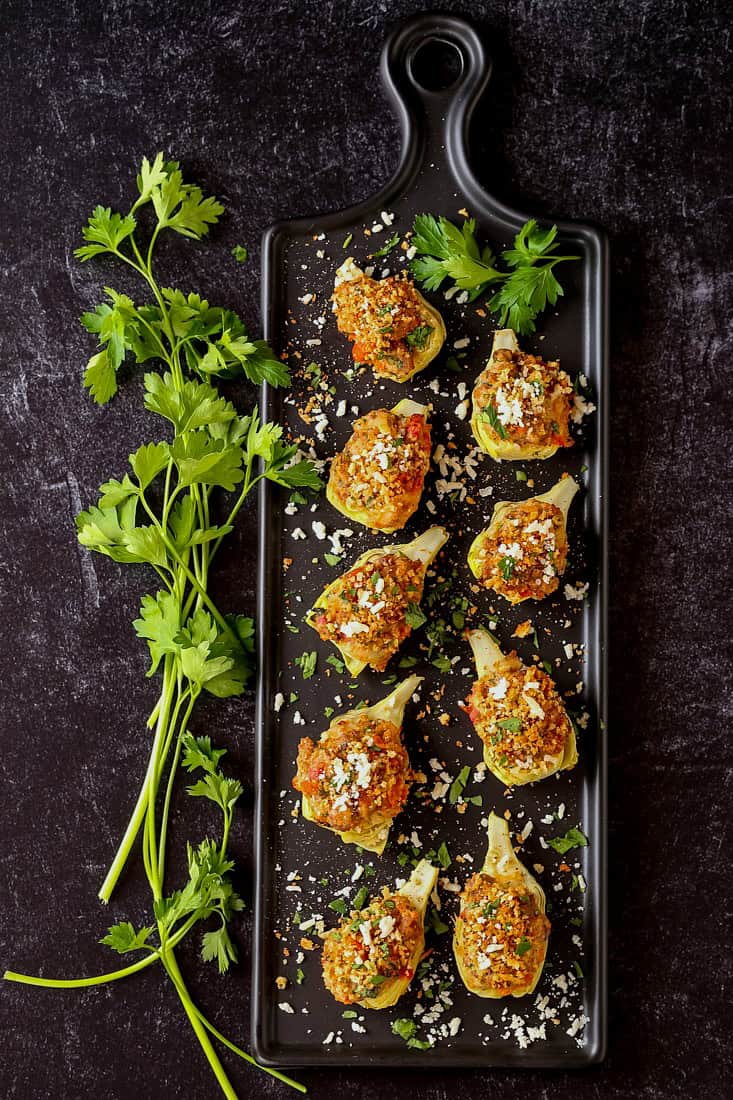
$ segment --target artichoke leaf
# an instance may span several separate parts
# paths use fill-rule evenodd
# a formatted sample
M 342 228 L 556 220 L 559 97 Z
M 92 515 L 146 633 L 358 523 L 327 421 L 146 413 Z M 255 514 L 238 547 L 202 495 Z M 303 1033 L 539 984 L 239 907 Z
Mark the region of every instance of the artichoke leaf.
M 307 795 L 301 794 L 301 813 L 302 817 L 337 835 L 344 844 L 354 844 L 378 855 L 382 855 L 386 846 L 393 818 L 375 811 L 370 820 L 370 827 L 363 831 L 349 830 L 341 831 L 316 820 L 311 803 Z M 401 729 L 406 705 L 424 678 L 414 675 L 407 678 L 399 684 L 385 697 L 369 707 L 347 711 L 340 718 L 350 718 L 369 714 L 377 720 L 389 722 Z
M 483 759 L 490 771 L 503 783 L 508 787 L 524 785 L 548 778 L 560 771 L 572 768 L 578 761 L 577 745 L 574 725 L 565 711 L 567 729 L 563 750 L 545 761 L 543 768 L 527 769 L 517 772 L 498 763 L 484 743 Z M 524 666 L 515 653 L 507 657 L 485 628 L 478 628 L 464 632 L 473 652 L 479 680 L 492 673 L 499 675 L 506 673 L 511 674 L 520 670 Z
M 513 442 L 507 439 L 500 439 L 488 428 L 482 412 L 472 399 L 472 414 L 470 423 L 473 434 L 480 448 L 496 461 L 509 460 L 543 460 L 551 457 L 559 448 L 555 445 L 540 446 Z M 495 331 L 491 352 L 486 369 L 492 366 L 495 353 L 499 350 L 521 351 L 514 329 L 504 329 Z
M 412 560 L 424 564 L 426 571 L 450 536 L 442 526 L 433 526 L 409 542 L 370 549 L 361 554 L 346 572 L 351 572 L 361 566 L 398 551 Z M 341 654 L 350 676 L 358 676 L 367 666 L 367 662 L 351 655 L 348 640 L 334 644 Z M 313 622 L 314 612 L 327 606 L 329 597 L 341 579 L 340 577 L 328 584 L 305 617 L 305 622 L 315 629 Z
M 382 983 L 376 996 L 367 998 L 359 1002 L 364 1008 L 381 1009 L 394 1006 L 408 988 L 425 950 L 425 936 L 424 925 L 428 903 L 437 883 L 438 869 L 427 860 L 421 860 L 413 870 L 408 880 L 397 892 L 410 900 L 415 907 L 421 919 L 421 931 L 410 959 L 405 977 L 390 979 Z
M 512 846 L 508 823 L 492 811 L 489 817 L 488 830 L 488 846 L 481 872 L 508 891 L 521 896 L 530 896 L 534 901 L 538 912 L 545 915 L 546 901 L 544 889 L 518 858 Z M 460 917 L 456 922 L 453 940 L 453 951 L 460 977 L 468 990 L 478 996 L 491 999 L 502 999 L 505 994 L 475 984 L 464 958 L 463 924 Z M 536 967 L 525 984 L 512 991 L 511 996 L 516 998 L 528 995 L 535 990 L 543 970 L 547 948 L 546 939 Z
M 409 374 L 403 379 L 389 379 L 401 385 L 409 381 L 418 373 L 425 369 L 438 355 L 446 339 L 446 330 L 442 315 L 423 296 L 412 284 L 412 289 L 416 297 L 421 320 L 432 329 L 424 347 L 412 349 L 413 367 Z M 355 262 L 353 257 L 348 257 L 336 272 L 334 285 L 338 287 L 341 283 L 367 278 L 366 274 Z M 373 364 L 375 377 L 391 377 L 381 374 Z
M 567 524 L 569 508 L 580 487 L 571 476 L 567 475 L 559 479 L 557 483 L 545 493 L 536 495 L 520 502 L 516 501 L 496 501 L 488 527 L 482 530 L 474 539 L 469 549 L 467 560 L 472 573 L 477 579 L 481 580 L 481 565 L 480 554 L 486 540 L 492 537 L 508 512 L 519 503 L 524 504 L 534 500 L 554 505 L 562 512 L 564 536 L 567 542 Z M 536 597 L 530 595 L 520 596 L 514 593 L 507 595 L 503 590 L 500 594 L 512 604 L 517 604 Z

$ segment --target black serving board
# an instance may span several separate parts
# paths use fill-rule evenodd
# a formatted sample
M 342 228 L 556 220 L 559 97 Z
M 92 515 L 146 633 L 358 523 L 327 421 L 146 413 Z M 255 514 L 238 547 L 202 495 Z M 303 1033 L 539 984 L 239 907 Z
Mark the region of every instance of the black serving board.
M 277 1065 L 571 1067 L 602 1060 L 606 1034 L 606 564 L 608 363 L 607 248 L 604 235 L 586 225 L 558 222 L 562 244 L 582 259 L 561 269 L 566 296 L 540 319 L 537 333 L 522 346 L 587 377 L 597 411 L 585 420 L 574 447 L 544 462 L 498 464 L 483 456 L 462 500 L 460 490 L 446 491 L 435 465 L 428 477 L 421 507 L 404 531 L 393 537 L 375 535 L 346 520 L 324 500 L 288 508 L 288 494 L 263 482 L 261 499 L 256 804 L 256 911 L 253 962 L 253 1045 L 261 1061 Z M 449 15 L 419 15 L 395 30 L 382 51 L 382 79 L 402 124 L 402 149 L 398 172 L 381 194 L 348 211 L 275 225 L 265 236 L 263 297 L 266 337 L 288 357 L 295 383 L 287 395 L 263 387 L 263 417 L 281 420 L 288 435 L 312 439 L 318 459 L 328 459 L 346 443 L 356 412 L 395 404 L 403 395 L 433 406 L 433 442 L 463 460 L 473 445 L 468 419 L 457 414 L 464 382 L 467 397 L 490 352 L 492 316 L 479 317 L 474 304 L 430 294 L 445 319 L 449 337 L 439 358 L 406 386 L 373 380 L 370 368 L 347 380 L 351 346 L 336 330 L 330 308 L 334 272 L 348 254 L 361 264 L 395 232 L 404 235 L 417 212 L 441 213 L 460 224 L 462 208 L 477 219 L 479 237 L 500 251 L 530 215 L 502 206 L 481 188 L 469 167 L 467 143 L 471 114 L 489 79 L 490 63 L 472 25 Z M 425 632 L 416 630 L 383 675 L 367 671 L 355 683 L 326 664 L 332 652 L 301 619 L 323 587 L 367 548 L 410 539 L 433 523 L 445 523 L 452 536 L 436 567 L 439 579 L 455 574 L 452 593 L 466 596 L 478 610 L 468 624 L 493 624 L 503 648 L 552 662 L 555 679 L 573 709 L 588 716 L 579 738 L 580 762 L 573 771 L 510 793 L 489 773 L 477 784 L 473 770 L 481 759 L 481 745 L 459 703 L 469 690 L 475 674 L 468 647 L 457 629 L 444 650 L 456 663 L 444 674 L 427 659 Z M 322 985 L 319 949 L 301 950 L 302 935 L 319 945 L 314 913 L 330 927 L 339 919 L 327 904 L 347 886 L 346 902 L 366 883 L 372 892 L 410 873 L 398 857 L 415 853 L 396 838 L 415 832 L 424 852 L 445 842 L 454 862 L 444 874 L 455 887 L 481 866 L 486 848 L 485 820 L 491 809 L 510 812 L 515 834 L 533 822 L 520 853 L 546 890 L 552 924 L 546 968 L 535 995 L 499 1002 L 477 998 L 464 990 L 453 964 L 450 933 L 427 936 L 433 951 L 428 994 L 416 982 L 394 1009 L 347 1018 Z M 388 693 L 385 678 L 424 675 L 420 704 L 407 707 L 404 735 L 414 768 L 425 771 L 432 792 L 436 759 L 452 780 L 466 763 L 473 766 L 465 796 L 482 795 L 482 806 L 468 804 L 462 814 L 444 798 L 441 812 L 413 791 L 382 857 L 371 856 L 292 814 L 299 800 L 291 786 L 299 737 L 317 737 L 328 724 L 324 707 L 345 710 Z M 484 591 L 472 592 L 465 551 L 499 499 L 520 499 L 548 489 L 566 469 L 583 487 L 570 512 L 570 561 L 558 594 L 546 601 L 512 607 Z M 559 870 L 564 858 L 541 843 L 579 823 L 591 844 L 566 855 L 570 871 Z M 396 1018 L 414 1017 L 421 1037 L 438 1037 L 432 1050 L 412 1050 L 390 1028 Z M 329 566 L 322 556 L 332 548 L 313 531 L 351 529 L 340 565 Z M 327 420 L 319 436 L 297 413 L 315 391 Z M 333 392 L 330 405 L 301 368 L 314 361 Z M 447 56 L 459 71 L 450 88 L 429 91 Z M 313 649 L 319 654 L 316 675 L 305 681 L 294 658 Z M 405 254 L 397 249 L 376 263 L 376 275 L 402 268 Z M 580 581 L 590 584 L 586 601 L 567 601 L 562 586 Z M 511 638 L 517 624 L 531 617 L 539 640 Z M 444 919 L 452 924 L 457 895 L 441 888 Z M 383 211 L 394 215 L 394 224 L 368 237 Z M 445 363 L 467 336 L 458 373 Z M 451 605 L 439 602 L 429 613 L 451 621 Z M 397 668 L 404 654 L 418 659 L 414 669 Z M 442 683 L 446 690 L 438 706 L 429 697 Z M 533 487 L 515 477 L 524 470 Z M 277 692 L 287 701 L 275 711 Z

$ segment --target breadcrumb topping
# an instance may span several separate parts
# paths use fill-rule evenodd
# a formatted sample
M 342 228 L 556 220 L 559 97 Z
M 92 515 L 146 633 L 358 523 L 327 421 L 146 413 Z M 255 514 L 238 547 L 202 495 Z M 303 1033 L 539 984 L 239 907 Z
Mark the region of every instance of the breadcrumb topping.
M 386 409 L 372 411 L 355 421 L 353 433 L 342 452 L 336 455 L 331 465 L 329 487 L 339 508 L 350 517 L 359 512 L 359 520 L 369 527 L 398 529 L 404 526 L 418 507 L 424 480 L 430 464 L 431 444 L 430 428 L 422 415 L 403 416 Z
M 456 924 L 456 935 L 460 944 L 461 960 L 474 986 L 505 996 L 530 984 L 543 959 L 551 922 L 539 911 L 535 898 L 518 887 L 494 880 L 490 875 L 480 872 L 468 879 L 460 900 L 460 909 Z
M 515 504 L 504 512 L 499 520 L 478 542 L 476 554 L 479 578 L 483 585 L 511 599 L 541 599 L 555 591 L 566 566 L 568 547 L 563 513 L 555 504 L 532 499 Z
M 392 893 L 385 887 L 381 896 L 373 899 L 365 909 L 352 911 L 340 924 L 325 935 L 322 959 L 324 983 L 337 1001 L 346 1004 L 352 1004 L 379 995 L 380 987 L 386 980 L 412 977 L 413 971 L 410 965 L 415 950 L 423 934 L 421 918 L 414 904 L 405 896 Z
M 526 668 L 519 660 L 515 651 L 503 661 L 498 663 L 490 673 L 475 682 L 467 701 L 469 714 L 492 762 L 505 770 L 521 774 L 545 769 L 553 765 L 564 751 L 569 732 L 569 723 L 562 703 L 552 680 L 544 671 L 536 667 Z
M 569 377 L 561 368 L 558 361 L 546 361 L 540 357 L 508 349 L 498 349 L 483 372 L 479 376 L 473 392 L 474 407 L 481 414 L 484 429 L 498 439 L 526 445 L 567 447 L 572 445 L 568 424 L 572 407 L 573 386 Z
M 317 744 L 310 738 L 301 739 L 298 752 L 297 773 L 291 784 L 308 798 L 315 820 L 321 824 L 340 831 L 367 832 L 372 826 L 376 814 L 381 821 L 389 821 L 400 812 L 408 796 L 411 777 L 409 758 L 402 742 L 400 729 L 392 723 L 365 714 L 340 717 L 321 736 Z

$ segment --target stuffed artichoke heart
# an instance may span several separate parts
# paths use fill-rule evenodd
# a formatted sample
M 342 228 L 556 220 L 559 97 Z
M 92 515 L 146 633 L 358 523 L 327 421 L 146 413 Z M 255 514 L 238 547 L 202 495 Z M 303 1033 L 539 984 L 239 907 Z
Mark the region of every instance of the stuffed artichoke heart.
M 542 668 L 524 666 L 514 651 L 506 657 L 487 630 L 477 629 L 466 632 L 476 662 L 478 677 L 467 700 L 469 715 L 484 746 L 484 761 L 495 776 L 508 786 L 518 786 L 544 779 L 562 770 L 572 768 L 578 760 L 574 729 L 552 680 Z
M 324 983 L 336 1000 L 344 1004 L 358 1004 L 366 1008 L 381 1009 L 393 1006 L 406 991 L 425 950 L 425 914 L 430 897 L 436 885 L 438 870 L 426 860 L 421 860 L 413 871 L 408 881 L 394 893 L 386 887 L 361 910 L 354 910 L 335 928 L 325 934 L 322 961 Z
M 333 306 L 338 329 L 353 342 L 352 354 L 355 362 L 371 364 L 376 376 L 404 383 L 424 369 L 438 354 L 445 340 L 446 332 L 442 316 L 419 293 L 406 273 L 377 280 L 367 276 L 349 256 L 337 271 L 334 285 Z
M 418 507 L 431 455 L 431 433 L 428 421 L 429 407 L 404 399 L 391 409 L 372 410 L 354 422 L 353 434 L 342 451 L 332 460 L 326 494 L 329 501 L 335 508 L 350 519 L 374 530 L 389 534 L 403 528 Z
M 336 833 L 342 841 L 381 855 L 386 845 L 391 824 L 406 802 L 412 777 L 409 759 L 401 737 L 401 730 L 405 706 L 421 682 L 421 677 L 411 676 L 395 687 L 389 695 L 372 706 L 351 711 L 335 718 L 316 744 L 309 738 L 300 739 L 296 772 L 292 785 L 302 796 L 301 805 L 302 817 Z
M 472 395 L 471 427 L 479 446 L 495 460 L 548 459 L 561 447 L 573 446 L 569 431 L 569 419 L 573 406 L 573 388 L 570 378 L 557 361 L 547 362 L 540 357 L 521 352 L 514 330 L 506 329 L 495 332 L 491 355 L 486 367 L 477 379 Z
M 414 627 L 425 620 L 419 608 L 427 569 L 449 537 L 443 527 L 435 526 L 410 542 L 371 550 L 361 555 L 350 569 L 328 585 L 306 616 L 306 622 L 316 630 L 322 640 L 332 642 L 341 653 L 349 673 L 355 677 L 368 665 L 380 673 Z
M 500 501 L 496 503 L 488 527 L 477 535 L 469 549 L 468 564 L 473 574 L 484 587 L 494 590 L 514 605 L 528 599 L 542 599 L 555 591 L 566 566 L 568 550 L 567 517 L 570 505 L 580 486 L 566 474 L 547 492 L 522 501 Z
M 460 897 L 460 907 L 454 930 L 453 949 L 460 976 L 469 991 L 483 998 L 521 997 L 533 992 L 540 978 L 545 961 L 550 924 L 545 914 L 545 895 L 541 886 L 516 856 L 512 846 L 507 822 L 492 812 L 489 817 L 487 854 L 482 869 L 468 880 Z

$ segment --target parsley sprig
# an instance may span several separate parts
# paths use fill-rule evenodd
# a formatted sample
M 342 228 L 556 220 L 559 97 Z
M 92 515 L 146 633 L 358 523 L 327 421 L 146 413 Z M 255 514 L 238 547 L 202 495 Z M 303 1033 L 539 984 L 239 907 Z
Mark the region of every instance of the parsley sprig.
M 476 221 L 468 217 L 460 229 L 446 218 L 421 213 L 415 217 L 411 244 L 419 254 L 411 262 L 411 271 L 426 290 L 437 291 L 446 279 L 451 279 L 456 287 L 467 292 L 470 300 L 474 300 L 491 287 L 499 287 L 488 301 L 488 308 L 499 315 L 498 326 L 511 328 L 523 336 L 535 332 L 535 318 L 564 293 L 554 273 L 557 263 L 580 259 L 578 256 L 557 255 L 557 226 L 542 230 L 533 219 L 527 221 L 514 238 L 514 247 L 502 252 L 501 257 L 508 271 L 497 267 L 497 260 L 488 246 L 480 247 L 475 235 Z
M 175 947 L 201 922 L 216 922 L 202 934 L 201 955 L 225 973 L 237 955 L 227 926 L 243 904 L 232 884 L 233 863 L 226 854 L 233 810 L 243 788 L 219 768 L 224 750 L 213 748 L 208 738 L 193 736 L 188 727 L 195 704 L 203 693 L 222 698 L 241 694 L 253 672 L 253 621 L 244 615 L 222 615 L 208 591 L 212 561 L 252 489 L 264 478 L 290 489 L 321 487 L 312 463 L 297 460 L 296 447 L 285 444 L 280 425 L 261 422 L 257 409 L 245 417 L 216 389 L 215 380 L 241 377 L 278 386 L 289 383 L 288 371 L 263 341 L 251 340 L 240 318 L 230 310 L 212 306 L 198 295 L 162 287 L 153 268 L 156 242 L 165 229 L 200 241 L 223 212 L 223 205 L 183 178 L 180 166 L 158 154 L 151 163 L 144 158 L 137 180 L 138 197 L 126 215 L 98 205 L 82 231 L 86 243 L 75 252 L 80 261 L 110 255 L 135 270 L 154 300 L 138 306 L 129 296 L 105 287 L 105 300 L 81 318 L 83 326 L 98 339 L 99 348 L 90 359 L 83 379 L 96 403 L 105 404 L 117 393 L 119 369 L 127 359 L 159 367 L 143 375 L 144 406 L 162 421 L 160 437 L 129 454 L 129 471 L 102 484 L 98 502 L 76 516 L 79 543 L 120 563 L 146 566 L 161 582 L 157 591 L 143 596 L 135 630 L 147 643 L 150 657 L 148 676 L 161 675 L 160 693 L 147 724 L 154 732 L 149 761 L 135 809 L 98 896 L 108 902 L 136 841 L 141 838 L 144 868 L 152 892 L 154 923 L 138 929 L 125 920 L 112 926 L 102 942 L 120 954 L 144 951 L 143 958 L 120 970 L 88 978 L 57 981 L 6 972 L 7 980 L 64 988 L 113 982 L 160 961 L 173 984 L 225 1096 L 237 1098 L 211 1042 L 211 1035 L 250 1063 L 255 1060 L 216 1030 L 193 1003 L 175 959 Z M 168 824 L 175 781 L 180 767 L 197 774 L 187 793 L 215 804 L 222 813 L 222 835 L 188 846 L 188 881 L 172 894 L 165 891 Z M 301 1086 L 273 1069 L 267 1072 L 304 1092 Z M 148 214 L 153 227 L 143 229 Z

